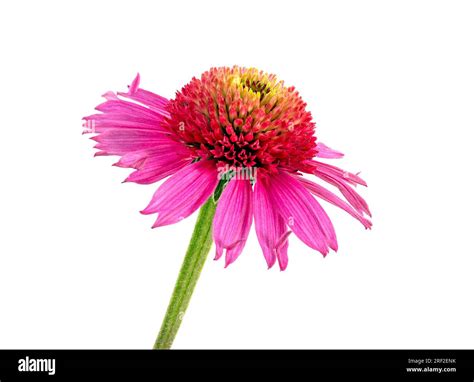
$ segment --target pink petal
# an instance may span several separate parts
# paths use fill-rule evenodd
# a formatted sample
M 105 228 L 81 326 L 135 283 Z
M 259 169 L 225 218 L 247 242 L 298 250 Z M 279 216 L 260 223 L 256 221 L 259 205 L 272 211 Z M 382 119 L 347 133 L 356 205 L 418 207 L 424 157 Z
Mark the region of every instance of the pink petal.
M 329 165 L 329 164 L 317 161 L 310 161 L 305 164 L 312 166 L 313 171 L 317 171 L 322 174 L 325 174 L 333 178 L 355 185 L 359 184 L 364 186 L 368 186 L 366 182 L 356 174 L 351 173 L 335 166 Z
M 337 187 L 342 194 L 353 208 L 360 213 L 364 213 L 371 217 L 371 213 L 369 209 L 368 205 L 364 199 L 351 187 L 350 182 L 346 181 L 338 176 L 330 176 L 321 171 L 315 170 L 314 174 L 324 181 Z
M 125 182 L 134 182 L 140 184 L 148 184 L 156 182 L 168 176 L 173 174 L 180 169 L 191 163 L 192 158 L 188 149 L 183 145 L 170 139 L 163 141 L 159 146 L 127 153 L 113 166 L 137 169 L 128 176 Z
M 129 92 L 126 94 L 132 94 L 136 92 L 139 87 L 140 79 L 140 75 L 138 72 L 132 83 L 129 87 Z
M 149 184 L 157 182 L 175 173 L 179 170 L 191 164 L 192 159 L 183 157 L 179 153 L 173 152 L 168 152 L 153 157 L 149 157 L 138 163 L 139 168 L 128 176 L 125 180 L 125 182 L 134 182 L 138 184 Z
M 318 251 L 324 255 L 328 254 L 328 247 L 337 251 L 337 241 L 335 232 L 332 224 L 328 216 L 316 200 L 304 186 L 292 176 L 282 170 L 278 175 L 271 176 L 269 184 L 270 196 L 279 213 L 298 238 L 310 247 Z
M 260 175 L 255 185 L 253 196 L 254 214 L 256 234 L 269 269 L 273 266 L 277 258 L 278 258 L 281 271 L 285 269 L 288 263 L 287 249 L 288 251 L 288 235 L 292 232 L 287 229 L 285 221 L 277 212 L 271 201 L 268 188 L 267 179 Z
M 138 74 L 129 88 L 129 92 L 123 93 L 106 92 L 103 97 L 107 100 L 95 108 L 103 113 L 88 116 L 83 118 L 85 121 L 85 128 L 84 133 L 100 133 L 110 129 L 125 128 L 136 129 L 157 130 L 174 135 L 173 132 L 162 126 L 164 119 L 170 116 L 167 108 L 169 104 L 169 100 L 156 94 L 144 90 L 139 88 L 139 82 L 140 78 Z
M 342 209 L 352 216 L 358 220 L 363 224 L 365 228 L 371 228 L 372 224 L 370 220 L 366 218 L 347 203 L 336 195 L 322 186 L 316 183 L 310 181 L 301 177 L 296 178 L 311 192 L 316 196 Z
M 280 239 L 277 245 L 276 249 L 280 270 L 283 271 L 287 268 L 288 262 L 288 256 L 287 252 L 288 248 L 288 237 L 291 233 L 291 231 L 287 231 Z
M 242 180 L 232 179 L 226 186 L 218 202 L 216 212 L 213 223 L 213 236 L 216 246 L 216 260 L 220 258 L 225 250 L 226 252 L 225 266 L 226 267 L 237 259 L 244 247 L 251 227 L 253 210 L 252 201 L 252 187 L 249 180 Z
M 141 103 L 149 107 L 154 111 L 160 114 L 166 116 L 170 114 L 166 110 L 169 100 L 163 97 L 149 91 L 144 90 L 139 87 L 140 77 L 138 73 L 136 77 L 132 82 L 127 93 L 119 92 L 117 94 L 123 97 L 128 98 Z
M 82 127 L 85 127 L 85 133 L 99 133 L 104 132 L 109 129 L 127 129 L 157 131 L 170 135 L 173 133 L 161 127 L 160 123 L 161 122 L 155 119 L 143 118 L 135 116 L 131 116 L 118 113 L 109 113 L 105 114 L 94 114 L 83 118 L 85 121 Z
M 97 106 L 95 109 L 104 113 L 119 113 L 127 115 L 145 118 L 154 119 L 161 121 L 163 117 L 162 117 L 161 113 L 156 112 L 156 111 L 136 103 L 126 101 L 119 99 L 115 100 L 108 100 Z
M 338 151 L 332 149 L 320 142 L 317 143 L 317 148 L 318 152 L 315 156 L 321 158 L 336 159 L 341 158 L 345 155 L 344 154 Z
M 217 171 L 213 162 L 204 160 L 189 165 L 178 171 L 161 185 L 155 193 L 150 203 L 142 212 L 144 214 L 158 213 L 158 217 L 153 226 L 153 228 L 175 223 L 189 216 L 195 211 L 212 195 L 218 182 Z
M 124 155 L 131 152 L 157 147 L 162 144 L 167 144 L 170 142 L 170 138 L 166 135 L 158 131 L 148 131 L 129 129 L 109 129 L 104 132 L 91 138 L 91 139 L 99 143 L 94 147 L 105 151 L 109 155 Z

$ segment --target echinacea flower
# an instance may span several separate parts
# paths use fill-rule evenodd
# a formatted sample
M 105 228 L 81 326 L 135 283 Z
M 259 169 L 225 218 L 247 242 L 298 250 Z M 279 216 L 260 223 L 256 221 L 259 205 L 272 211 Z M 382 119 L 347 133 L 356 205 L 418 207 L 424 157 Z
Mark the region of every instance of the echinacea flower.
M 219 200 L 213 223 L 213 237 L 216 247 L 216 260 L 225 253 L 225 267 L 234 262 L 243 251 L 253 220 L 260 245 L 269 269 L 277 261 L 282 271 L 288 264 L 288 239 L 291 231 L 308 246 L 325 255 L 331 249 L 336 251 L 338 247 L 335 231 L 330 219 L 316 198 L 322 199 L 339 207 L 361 222 L 366 229 L 371 227 L 369 208 L 363 198 L 355 191 L 354 185 L 367 185 L 359 176 L 318 160 L 339 158 L 344 155 L 316 140 L 314 123 L 306 105 L 293 87 L 287 87 L 275 77 L 253 68 L 211 68 L 199 78 L 194 78 L 171 100 L 140 88 L 138 74 L 126 93 L 107 92 L 104 96 L 106 101 L 95 108 L 101 113 L 85 117 L 86 132 L 99 133 L 91 139 L 97 141 L 97 155 L 116 155 L 121 157 L 115 166 L 135 169 L 125 181 L 148 185 L 169 177 L 156 191 L 150 203 L 141 213 L 158 215 L 153 228 L 175 223 L 192 214 L 212 196 L 220 180 L 233 177 L 226 185 Z M 342 198 L 319 184 L 301 176 L 311 174 L 339 190 Z

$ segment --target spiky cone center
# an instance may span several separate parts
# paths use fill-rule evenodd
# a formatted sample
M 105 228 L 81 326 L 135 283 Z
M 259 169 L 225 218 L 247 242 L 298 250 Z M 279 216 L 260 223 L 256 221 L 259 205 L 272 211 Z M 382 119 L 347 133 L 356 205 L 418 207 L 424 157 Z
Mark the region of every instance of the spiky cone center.
M 314 123 L 310 112 L 306 111 L 306 105 L 293 87 L 285 87 L 283 81 L 279 81 L 276 77 L 253 68 L 232 67 L 234 68 L 213 68 L 203 74 L 200 79 L 194 78 L 178 92 L 168 106 L 169 115 L 165 121 L 167 128 L 174 131 L 178 136 L 191 150 L 196 159 L 214 159 L 219 167 L 243 168 L 254 167 L 274 173 L 279 166 L 293 170 L 298 170 L 300 164 L 314 157 L 317 152 Z

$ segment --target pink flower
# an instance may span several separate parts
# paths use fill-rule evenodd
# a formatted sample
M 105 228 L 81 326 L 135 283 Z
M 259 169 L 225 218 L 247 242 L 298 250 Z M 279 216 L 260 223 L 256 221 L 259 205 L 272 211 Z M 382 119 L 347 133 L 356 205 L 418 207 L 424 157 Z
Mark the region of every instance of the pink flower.
M 288 260 L 288 239 L 291 231 L 308 246 L 325 255 L 338 247 L 335 231 L 331 221 L 317 199 L 322 199 L 339 207 L 355 218 L 366 228 L 371 228 L 370 212 L 367 204 L 353 187 L 367 184 L 357 175 L 320 161 L 319 158 L 334 159 L 340 158 L 344 155 L 315 140 L 315 123 L 303 100 L 293 87 L 287 87 L 274 76 L 255 69 L 222 67 L 211 69 L 189 83 L 170 100 L 140 88 L 138 74 L 126 93 L 107 92 L 104 96 L 106 101 L 95 108 L 101 112 L 84 118 L 87 133 L 97 133 L 92 139 L 96 141 L 97 155 L 118 155 L 121 159 L 114 165 L 135 169 L 125 180 L 147 185 L 168 178 L 158 188 L 149 204 L 141 213 L 158 215 L 153 227 L 176 223 L 192 214 L 212 196 L 219 184 L 225 186 L 219 199 L 213 225 L 213 236 L 216 246 L 216 260 L 225 254 L 225 266 L 232 264 L 243 251 L 253 220 L 260 245 L 269 268 L 278 260 L 281 271 L 287 268 Z M 317 183 L 302 177 L 303 173 L 313 175 L 339 190 L 341 197 Z

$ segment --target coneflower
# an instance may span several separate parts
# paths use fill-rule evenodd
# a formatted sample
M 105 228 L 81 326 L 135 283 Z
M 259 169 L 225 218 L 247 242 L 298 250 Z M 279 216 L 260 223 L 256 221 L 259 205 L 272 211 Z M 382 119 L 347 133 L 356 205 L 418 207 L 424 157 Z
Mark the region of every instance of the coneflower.
M 194 78 L 171 100 L 140 88 L 138 74 L 126 93 L 107 92 L 104 96 L 106 101 L 95 108 L 101 113 L 85 117 L 85 133 L 98 133 L 93 138 L 97 143 L 98 155 L 118 155 L 121 159 L 114 165 L 134 169 L 125 181 L 149 185 L 166 178 L 142 213 L 158 215 L 153 227 L 176 223 L 202 207 L 162 328 L 155 344 L 156 348 L 170 347 L 190 298 L 213 240 L 216 247 L 215 259 L 225 256 L 225 267 L 234 262 L 243 251 L 253 220 L 259 243 L 269 269 L 278 261 L 281 270 L 285 270 L 288 263 L 288 239 L 292 232 L 308 246 L 325 255 L 338 247 L 336 235 L 331 221 L 317 199 L 322 199 L 339 207 L 361 222 L 366 229 L 371 227 L 369 207 L 353 186 L 366 184 L 359 176 L 318 160 L 339 158 L 344 155 L 316 140 L 315 125 L 305 103 L 293 87 L 287 87 L 274 76 L 255 69 L 236 67 L 211 68 L 199 78 Z M 317 183 L 305 178 L 302 174 L 311 174 L 339 190 L 341 197 Z

